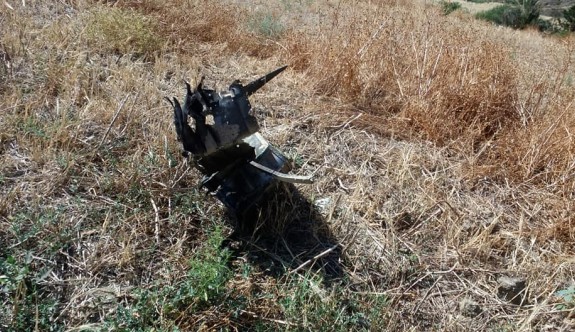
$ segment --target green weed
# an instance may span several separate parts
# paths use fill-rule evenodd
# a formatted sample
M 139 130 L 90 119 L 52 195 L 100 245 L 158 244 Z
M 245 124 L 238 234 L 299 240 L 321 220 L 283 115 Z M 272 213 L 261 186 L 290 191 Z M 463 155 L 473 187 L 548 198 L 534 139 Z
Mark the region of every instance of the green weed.
M 0 257 L 0 300 L 2 309 L 0 309 L 0 319 L 3 323 L 0 327 L 6 327 L 8 331 L 30 331 L 34 330 L 47 331 L 62 331 L 64 328 L 62 324 L 54 321 L 59 309 L 58 301 L 50 296 L 49 292 L 44 291 L 43 287 L 39 284 L 47 274 L 44 270 L 41 274 L 32 268 L 32 255 L 29 251 L 23 258 L 19 258 L 12 256 L 4 257 Z
M 249 29 L 255 33 L 269 39 L 277 39 L 281 37 L 285 31 L 284 25 L 275 17 L 269 13 L 261 13 L 254 15 L 248 24 Z
M 38 137 L 39 138 L 47 138 L 47 134 L 45 129 L 43 125 L 37 120 L 32 117 L 28 117 L 22 124 L 21 122 L 21 129 L 27 134 Z
M 98 48 L 104 51 L 121 55 L 130 55 L 137 58 L 144 58 L 147 60 L 151 60 L 161 47 L 161 39 L 156 35 L 154 23 L 150 19 L 131 10 L 125 10 L 114 8 L 100 8 L 90 13 L 88 17 L 86 32 L 87 43 L 93 45 L 98 45 Z
M 118 307 L 114 316 L 107 319 L 106 327 L 123 331 L 161 329 L 161 330 L 172 329 L 177 326 L 177 321 L 188 315 L 227 303 L 232 303 L 233 299 L 228 302 L 226 284 L 232 275 L 227 263 L 229 259 L 229 251 L 220 248 L 223 238 L 221 228 L 215 228 L 211 233 L 204 246 L 197 251 L 190 260 L 186 278 L 168 285 L 163 279 L 157 284 L 147 288 L 138 288 L 132 294 L 135 299 L 133 303 L 121 303 Z
M 19 248 L 29 249 L 33 249 L 43 253 L 52 255 L 65 245 L 73 235 L 74 231 L 62 223 L 61 217 L 66 213 L 64 208 L 58 207 L 40 207 L 42 208 L 29 209 L 25 210 L 11 217 L 10 216 L 11 224 L 10 232 L 14 234 L 16 243 L 19 243 Z
M 325 289 L 322 285 L 322 278 L 318 276 L 308 275 L 304 276 L 294 276 L 286 284 L 281 286 L 285 297 L 280 301 L 286 320 L 301 326 L 304 330 L 327 331 L 372 330 L 378 330 L 384 327 L 379 324 L 384 324 L 383 315 L 387 300 L 382 296 L 362 296 L 361 298 L 341 285 L 330 289 Z

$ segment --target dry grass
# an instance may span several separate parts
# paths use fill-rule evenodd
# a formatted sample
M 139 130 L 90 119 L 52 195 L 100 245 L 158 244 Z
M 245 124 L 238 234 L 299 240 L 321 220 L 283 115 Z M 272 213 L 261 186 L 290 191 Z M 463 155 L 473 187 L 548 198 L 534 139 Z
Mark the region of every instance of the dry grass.
M 348 330 L 530 331 L 570 330 L 573 326 L 573 302 L 555 294 L 573 284 L 575 153 L 572 133 L 575 129 L 573 38 L 544 37 L 532 31 L 518 32 L 477 22 L 465 15 L 442 16 L 439 8 L 425 3 L 312 1 L 233 2 L 129 0 L 115 1 L 7 2 L 0 15 L 0 198 L 0 329 L 129 330 L 144 328 L 194 330 L 232 329 L 291 330 L 318 329 L 326 324 Z M 218 246 L 231 227 L 222 207 L 195 188 L 200 176 L 180 159 L 168 107 L 161 98 L 182 93 L 182 80 L 207 75 L 207 84 L 221 88 L 236 78 L 251 79 L 286 62 L 292 67 L 251 98 L 266 137 L 293 158 L 300 173 L 317 172 L 315 185 L 298 187 L 294 196 L 278 191 L 256 219 L 262 230 L 256 237 L 231 242 L 227 251 Z M 518 307 L 497 298 L 497 278 L 501 275 L 519 275 L 528 279 L 528 305 Z M 476 317 L 463 316 L 458 304 L 466 297 L 476 301 L 483 311 Z

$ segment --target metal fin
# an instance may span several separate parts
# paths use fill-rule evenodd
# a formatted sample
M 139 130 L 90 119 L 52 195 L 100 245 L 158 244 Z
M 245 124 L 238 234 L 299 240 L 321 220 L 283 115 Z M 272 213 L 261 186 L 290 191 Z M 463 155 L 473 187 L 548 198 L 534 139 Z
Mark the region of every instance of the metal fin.
M 254 93 L 258 90 L 269 81 L 273 79 L 276 76 L 287 68 L 287 65 L 286 65 L 275 70 L 251 82 L 244 86 L 244 89 L 247 95 L 249 96 Z
M 301 176 L 282 173 L 269 168 L 254 161 L 250 161 L 250 164 L 258 169 L 271 175 L 275 178 L 283 182 L 291 183 L 295 183 L 312 184 L 313 182 L 313 176 Z
M 183 141 L 184 129 L 184 128 L 187 124 L 187 115 L 188 114 L 184 113 L 178 100 L 174 97 L 172 102 L 171 100 L 170 103 L 172 104 L 174 112 L 174 122 L 177 134 L 179 139 Z
M 188 122 L 188 116 L 186 112 L 182 110 L 181 106 L 178 100 L 174 96 L 173 100 L 174 108 L 174 122 L 179 140 L 181 141 L 185 152 L 190 152 L 194 154 L 203 153 L 206 151 L 205 147 L 197 133 L 189 126 Z

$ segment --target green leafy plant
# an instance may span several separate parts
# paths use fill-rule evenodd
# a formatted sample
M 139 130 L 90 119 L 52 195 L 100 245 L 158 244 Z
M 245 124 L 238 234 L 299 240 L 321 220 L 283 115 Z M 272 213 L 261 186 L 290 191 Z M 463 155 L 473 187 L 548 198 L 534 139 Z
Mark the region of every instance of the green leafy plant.
M 189 263 L 187 277 L 172 284 L 162 283 L 146 288 L 138 288 L 134 290 L 132 296 L 136 299 L 131 303 L 120 303 L 114 316 L 106 322 L 106 326 L 111 329 L 123 331 L 144 330 L 158 328 L 162 330 L 174 328 L 177 320 L 187 314 L 206 309 L 212 306 L 234 302 L 226 299 L 227 290 L 226 285 L 232 274 L 227 264 L 229 257 L 228 250 L 220 248 L 223 238 L 221 228 L 215 228 L 203 247 L 194 254 Z
M 229 254 L 227 250 L 219 248 L 223 240 L 222 232 L 220 228 L 216 228 L 212 235 L 208 240 L 205 247 L 191 259 L 189 272 L 187 281 L 177 289 L 176 296 L 179 300 L 175 302 L 180 302 L 186 307 L 190 305 L 199 307 L 212 304 L 218 302 L 225 293 L 226 289 L 226 284 L 232 274 L 227 265 Z
M 37 284 L 45 277 L 45 273 L 36 273 L 30 268 L 32 254 L 28 252 L 22 260 L 12 256 L 4 258 L 0 258 L 0 301 L 2 309 L 0 309 L 0 321 L 7 323 L 8 331 L 31 331 L 35 329 L 45 331 L 59 331 L 63 328 L 61 324 L 54 322 L 54 318 L 57 313 L 58 303 L 55 299 L 51 298 L 42 291 L 42 287 Z
M 365 297 L 361 299 L 341 285 L 337 292 L 331 292 L 323 287 L 321 277 L 314 275 L 297 276 L 293 277 L 285 287 L 289 287 L 287 294 L 280 302 L 287 320 L 300 326 L 305 330 L 347 331 L 352 330 L 381 330 L 383 308 L 386 304 L 386 298 L 382 296 L 375 296 L 369 299 Z

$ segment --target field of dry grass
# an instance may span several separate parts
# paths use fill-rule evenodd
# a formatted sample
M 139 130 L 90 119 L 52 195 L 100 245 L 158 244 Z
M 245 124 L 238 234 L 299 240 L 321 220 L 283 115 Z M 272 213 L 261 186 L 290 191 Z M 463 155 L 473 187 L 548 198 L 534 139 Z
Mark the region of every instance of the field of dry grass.
M 264 330 L 481 331 L 567 331 L 575 328 L 575 141 L 575 39 L 496 27 L 457 12 L 447 16 L 432 2 L 303 0 L 241 1 L 170 0 L 58 1 L 3 1 L 0 21 L 0 331 Z M 261 232 L 248 239 L 224 241 L 233 229 L 222 205 L 196 188 L 201 175 L 180 156 L 169 106 L 162 97 L 184 95 L 183 80 L 195 81 L 203 74 L 209 87 L 223 89 L 236 78 L 245 82 L 286 63 L 291 67 L 250 98 L 265 137 L 293 159 L 297 174 L 315 173 L 315 184 L 278 189 L 260 211 Z M 521 277 L 526 284 L 516 305 L 498 294 L 500 277 Z

